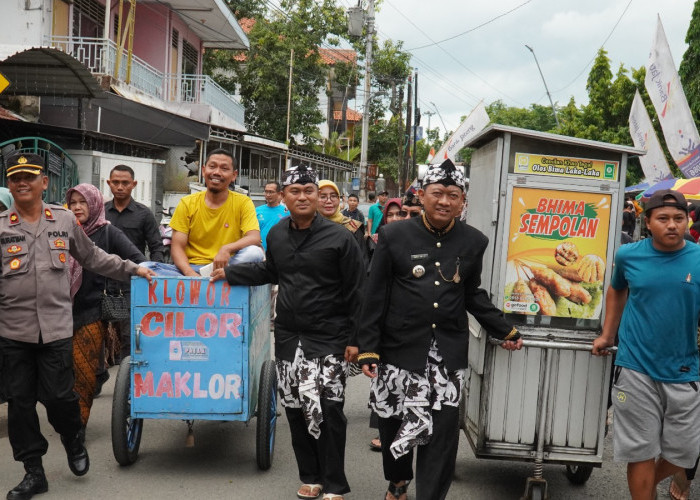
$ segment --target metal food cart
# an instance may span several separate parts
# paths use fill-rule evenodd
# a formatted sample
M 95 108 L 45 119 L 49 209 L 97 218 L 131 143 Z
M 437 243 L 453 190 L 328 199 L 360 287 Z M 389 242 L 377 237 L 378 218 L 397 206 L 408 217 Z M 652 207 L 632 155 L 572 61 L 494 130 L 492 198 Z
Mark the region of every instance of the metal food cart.
M 476 149 L 472 155 L 467 221 L 490 238 L 483 265 L 482 286 L 511 323 L 516 324 L 524 338 L 524 349 L 511 353 L 488 343 L 487 334 L 472 317 L 470 323 L 469 368 L 462 408 L 462 427 L 477 457 L 535 462 L 534 474 L 526 483 L 524 499 L 548 499 L 547 482 L 542 476 L 544 463 L 565 464 L 569 481 L 582 485 L 602 463 L 611 363 L 611 359 L 591 356 L 591 341 L 599 335 L 604 313 L 603 294 L 609 283 L 614 252 L 619 244 L 626 168 L 629 155 L 642 155 L 644 151 L 622 146 L 493 124 L 475 136 L 467 145 Z
M 191 433 L 194 420 L 248 421 L 257 415 L 256 438 L 256 454 L 258 467 L 263 470 L 269 469 L 273 458 L 277 412 L 276 372 L 271 350 L 270 319 L 270 285 L 252 287 L 230 286 L 224 281 L 210 282 L 208 278 L 170 277 L 157 276 L 150 285 L 144 278 L 132 277 L 131 310 L 131 355 L 121 362 L 115 384 L 112 413 L 112 444 L 115 458 L 120 465 L 130 465 L 137 460 L 145 419 L 178 419 L 187 421 Z

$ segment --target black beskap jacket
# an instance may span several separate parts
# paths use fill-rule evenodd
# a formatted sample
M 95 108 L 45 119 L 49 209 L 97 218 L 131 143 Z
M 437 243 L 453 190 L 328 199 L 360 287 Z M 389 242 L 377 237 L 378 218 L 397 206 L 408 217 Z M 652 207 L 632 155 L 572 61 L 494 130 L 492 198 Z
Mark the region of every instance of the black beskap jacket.
M 306 357 L 312 359 L 331 354 L 343 354 L 347 345 L 357 345 L 356 336 L 361 305 L 361 292 L 366 269 L 360 249 L 352 233 L 342 226 L 316 215 L 309 229 L 300 231 L 292 227 L 290 218 L 285 218 L 271 228 L 267 238 L 266 262 L 246 263 L 226 267 L 226 278 L 230 285 L 259 285 L 267 283 L 279 283 L 276 311 L 275 328 L 275 356 L 281 359 L 292 361 L 299 340 Z
M 435 337 L 447 368 L 451 371 L 467 367 L 468 331 L 467 310 L 494 337 L 503 338 L 509 334 L 512 328 L 506 321 L 504 315 L 491 302 L 486 291 L 480 288 L 483 255 L 488 243 L 486 236 L 471 226 L 457 222 L 449 232 L 440 237 L 426 229 L 421 216 L 381 227 L 368 278 L 358 340 L 360 353 L 377 353 L 382 361 L 414 372 L 425 369 L 431 338 Z M 363 356 L 361 363 L 376 362 L 376 358 Z M 459 283 L 452 281 L 459 261 Z

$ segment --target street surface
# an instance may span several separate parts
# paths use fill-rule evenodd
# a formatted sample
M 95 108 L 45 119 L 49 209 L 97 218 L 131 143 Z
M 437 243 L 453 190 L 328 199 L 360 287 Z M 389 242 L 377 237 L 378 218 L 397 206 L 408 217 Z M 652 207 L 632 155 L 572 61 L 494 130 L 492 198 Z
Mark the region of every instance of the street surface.
M 238 422 L 195 422 L 195 447 L 185 448 L 187 425 L 181 421 L 163 420 L 146 420 L 138 461 L 130 467 L 120 467 L 113 458 L 110 431 L 112 395 L 117 368 L 112 367 L 110 380 L 105 384 L 102 395 L 96 399 L 87 431 L 87 445 L 91 460 L 91 471 L 82 478 L 75 477 L 69 471 L 59 437 L 47 422 L 43 406 L 39 410 L 42 429 L 50 444 L 44 463 L 49 483 L 49 493 L 35 497 L 39 499 L 151 499 L 155 500 L 198 499 L 294 499 L 299 483 L 286 420 L 283 415 L 278 419 L 276 448 L 272 468 L 264 472 L 257 470 L 255 451 L 255 419 L 248 425 Z M 370 451 L 368 443 L 375 433 L 368 426 L 368 412 L 366 405 L 368 379 L 361 375 L 350 379 L 346 407 L 348 426 L 346 469 L 352 492 L 345 498 L 360 500 L 380 500 L 385 490 L 380 453 Z M 532 464 L 515 462 L 475 459 L 464 434 L 460 432 L 460 446 L 455 477 L 448 498 L 478 500 L 517 499 L 523 494 L 526 478 L 532 474 Z M 616 500 L 629 498 L 623 465 L 612 462 L 610 437 L 607 437 L 604 468 L 594 470 L 590 480 L 583 486 L 571 485 L 565 476 L 563 466 L 545 466 L 544 477 L 548 481 L 550 499 L 579 499 Z M 21 480 L 24 471 L 21 464 L 13 461 L 7 435 L 7 403 L 0 406 L 0 494 L 4 495 Z M 658 487 L 659 498 L 668 498 L 668 479 Z M 415 500 L 415 489 L 411 486 L 408 496 Z M 700 489 L 694 486 L 691 494 L 696 495 Z

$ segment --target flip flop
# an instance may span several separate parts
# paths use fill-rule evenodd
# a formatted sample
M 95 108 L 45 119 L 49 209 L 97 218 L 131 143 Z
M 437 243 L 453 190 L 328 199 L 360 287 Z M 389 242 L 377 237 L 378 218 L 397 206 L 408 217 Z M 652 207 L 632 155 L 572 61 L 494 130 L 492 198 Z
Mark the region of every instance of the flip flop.
M 686 480 L 685 471 L 680 471 L 673 475 L 669 487 L 669 496 L 674 500 L 688 500 L 692 481 Z
M 323 500 L 344 500 L 344 499 L 343 495 L 337 494 L 324 494 L 323 496 Z
M 301 499 L 315 499 L 321 495 L 323 486 L 320 484 L 302 484 L 299 488 L 297 492 L 297 497 Z M 308 493 L 304 493 L 301 491 L 308 488 Z

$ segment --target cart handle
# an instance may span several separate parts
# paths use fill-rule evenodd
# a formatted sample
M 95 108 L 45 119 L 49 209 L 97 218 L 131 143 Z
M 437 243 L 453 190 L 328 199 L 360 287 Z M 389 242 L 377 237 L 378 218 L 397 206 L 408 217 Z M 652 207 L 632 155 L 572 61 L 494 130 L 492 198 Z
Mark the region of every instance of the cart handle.
M 592 342 L 581 343 L 579 342 L 551 341 L 547 340 L 527 339 L 523 338 L 523 347 L 530 347 L 548 349 L 573 350 L 580 351 L 592 351 Z M 490 337 L 488 342 L 494 345 L 500 345 L 505 341 Z M 610 346 L 606 350 L 613 353 L 617 351 L 617 346 Z

